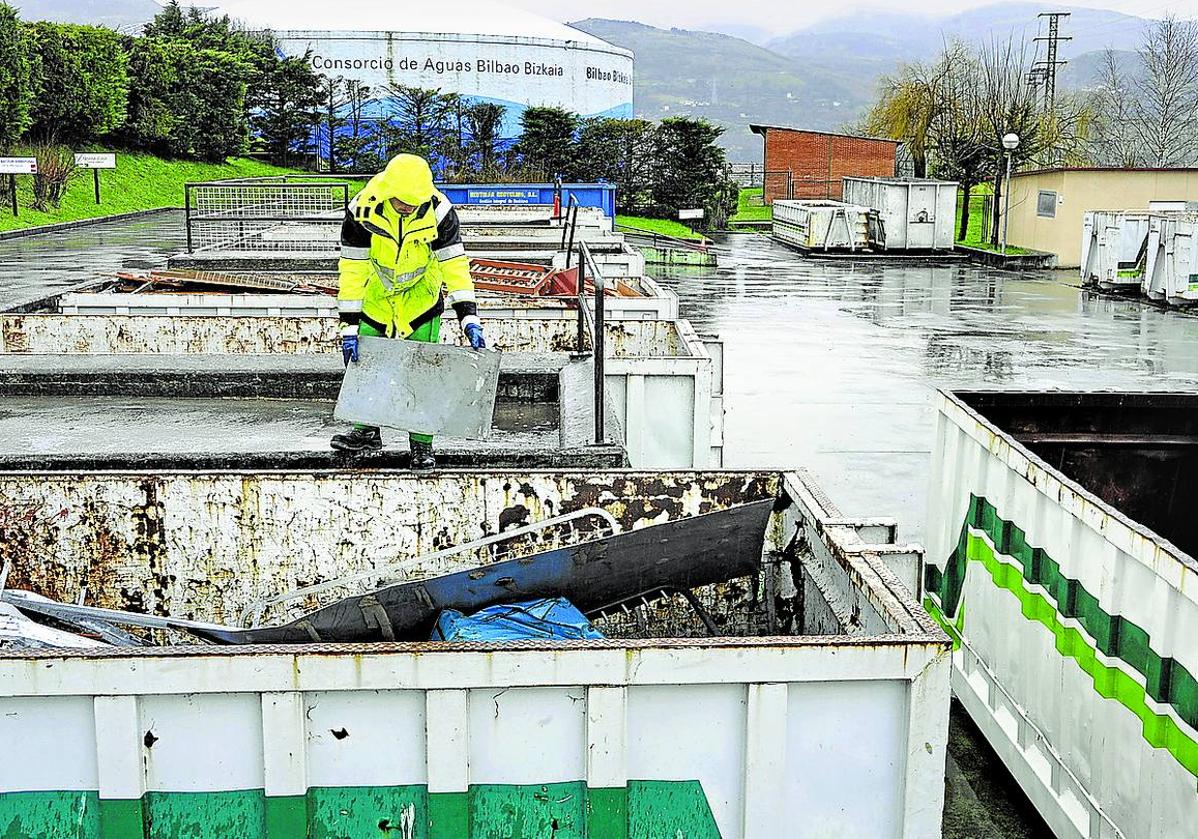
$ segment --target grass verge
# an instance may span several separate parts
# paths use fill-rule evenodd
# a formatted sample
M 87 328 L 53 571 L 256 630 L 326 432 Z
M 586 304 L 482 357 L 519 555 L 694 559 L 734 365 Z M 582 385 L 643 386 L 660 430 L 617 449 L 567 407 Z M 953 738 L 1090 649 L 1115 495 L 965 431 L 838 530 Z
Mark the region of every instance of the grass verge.
M 730 222 L 745 221 L 772 221 L 772 207 L 762 204 L 762 188 L 744 188 L 739 191 L 737 212 L 729 220 Z
M 178 160 L 167 160 L 143 153 L 117 152 L 117 169 L 100 171 L 102 204 L 95 204 L 92 174 L 82 169 L 68 186 L 60 207 L 43 213 L 33 209 L 32 176 L 17 176 L 19 216 L 12 216 L 7 177 L 0 177 L 0 231 L 14 230 L 145 210 L 184 205 L 184 183 L 229 178 L 241 178 L 285 174 L 293 171 L 248 159 L 233 159 L 220 165 Z
M 1001 246 L 995 246 L 990 244 L 984 228 L 986 220 L 985 207 L 992 197 L 992 191 L 983 185 L 973 189 L 970 196 L 970 213 L 965 239 L 957 239 L 957 244 L 997 253 L 1001 251 Z M 955 219 L 955 231 L 959 234 L 963 205 L 963 193 L 959 192 L 958 196 Z M 1007 255 L 1025 255 L 1033 252 L 1031 251 L 1008 244 Z
M 616 223 L 617 227 L 643 232 L 696 241 L 703 241 L 704 237 L 678 221 L 617 214 Z

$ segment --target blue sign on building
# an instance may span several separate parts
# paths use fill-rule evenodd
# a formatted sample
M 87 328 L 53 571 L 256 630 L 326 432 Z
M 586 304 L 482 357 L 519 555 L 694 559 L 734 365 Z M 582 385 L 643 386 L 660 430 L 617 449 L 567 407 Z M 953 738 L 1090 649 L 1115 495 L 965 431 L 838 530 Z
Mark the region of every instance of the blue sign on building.
M 477 205 L 532 205 L 541 203 L 541 189 L 536 187 L 510 187 L 499 185 L 493 187 L 477 188 L 468 188 L 466 204 Z
M 552 205 L 555 189 L 554 184 L 525 184 L 438 184 L 438 188 L 456 205 Z M 610 219 L 615 216 L 615 185 L 606 183 L 576 184 L 568 183 L 562 185 L 561 199 L 563 212 L 569 207 L 571 197 L 579 206 L 600 208 Z

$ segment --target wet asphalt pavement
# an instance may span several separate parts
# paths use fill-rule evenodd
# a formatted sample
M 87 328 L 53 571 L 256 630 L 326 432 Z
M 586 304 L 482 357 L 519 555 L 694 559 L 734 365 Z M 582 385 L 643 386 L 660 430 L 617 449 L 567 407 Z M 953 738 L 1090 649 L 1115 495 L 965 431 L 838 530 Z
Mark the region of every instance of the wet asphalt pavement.
M 897 517 L 901 539 L 923 542 L 935 411 L 932 401 L 937 388 L 1194 389 L 1198 384 L 1198 317 L 1080 291 L 1075 272 L 1046 272 L 1030 277 L 968 265 L 937 266 L 873 260 L 811 260 L 761 235 L 728 235 L 719 269 L 661 268 L 650 271 L 680 295 L 682 313 L 699 331 L 718 334 L 725 342 L 725 463 L 729 466 L 807 466 L 845 515 Z
M 11 239 L 0 240 L 0 311 L 60 292 L 87 281 L 108 277 L 120 269 L 139 272 L 152 268 L 164 268 L 168 255 L 183 250 L 185 238 L 182 210 L 168 210 L 147 216 L 89 225 L 63 231 Z

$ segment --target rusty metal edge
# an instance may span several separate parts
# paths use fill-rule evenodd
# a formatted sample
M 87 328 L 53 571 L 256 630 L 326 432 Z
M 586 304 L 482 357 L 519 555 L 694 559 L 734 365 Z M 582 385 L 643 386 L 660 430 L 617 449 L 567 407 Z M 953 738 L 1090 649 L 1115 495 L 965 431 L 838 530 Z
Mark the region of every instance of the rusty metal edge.
M 372 474 L 409 478 L 413 480 L 434 480 L 439 477 L 452 475 L 507 477 L 514 475 L 537 477 L 542 476 L 594 477 L 597 473 L 595 469 L 579 468 L 545 469 L 540 468 L 500 470 L 493 467 L 476 469 L 458 468 L 439 469 L 430 473 L 417 474 L 404 467 L 385 467 L 363 468 L 348 463 L 346 467 L 313 469 L 258 469 L 244 468 L 200 469 L 146 469 L 124 468 L 113 469 L 7 470 L 0 467 L 0 477 L 30 477 L 51 476 L 59 478 L 76 475 L 121 477 L 132 476 L 168 477 L 268 475 L 274 477 L 306 477 L 351 474 Z M 673 476 L 732 475 L 780 477 L 797 470 L 790 468 L 744 468 L 726 467 L 694 469 L 640 469 L 624 467 L 598 470 L 598 474 L 612 474 L 624 477 L 635 476 Z M 603 446 L 594 448 L 601 450 L 614 447 Z
M 556 641 L 460 642 L 392 642 L 324 644 L 226 646 L 198 644 L 154 647 L 125 647 L 70 649 L 0 650 L 0 660 L 14 660 L 211 657 L 281 655 L 296 657 L 338 655 L 391 655 L 468 652 L 496 653 L 509 652 L 590 650 L 751 649 L 797 649 L 817 647 L 899 647 L 926 646 L 947 649 L 951 643 L 945 634 L 929 632 L 925 634 L 870 636 L 763 636 L 751 637 Z

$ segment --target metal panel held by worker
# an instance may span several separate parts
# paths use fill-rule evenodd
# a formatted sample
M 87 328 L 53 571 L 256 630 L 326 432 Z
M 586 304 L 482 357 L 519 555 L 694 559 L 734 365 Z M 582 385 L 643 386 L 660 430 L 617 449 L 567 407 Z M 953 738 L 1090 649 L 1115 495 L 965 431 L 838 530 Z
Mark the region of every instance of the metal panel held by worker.
M 501 354 L 495 350 L 478 351 L 454 346 L 380 338 L 361 337 L 359 361 L 348 364 L 335 410 L 335 417 L 339 420 L 429 434 L 482 439 L 490 431 L 497 393 Z

